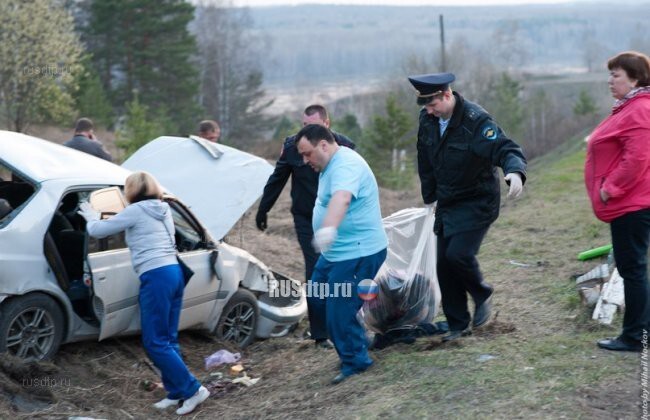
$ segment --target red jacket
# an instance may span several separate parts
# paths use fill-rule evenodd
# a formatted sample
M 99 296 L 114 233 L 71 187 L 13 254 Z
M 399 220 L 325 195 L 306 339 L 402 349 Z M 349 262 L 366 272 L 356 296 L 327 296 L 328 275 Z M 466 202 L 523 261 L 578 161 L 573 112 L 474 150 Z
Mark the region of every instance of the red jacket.
M 588 142 L 585 166 L 585 182 L 595 215 L 604 222 L 609 222 L 625 214 L 643 209 L 650 208 L 650 93 L 641 93 L 630 99 L 599 124 L 590 136 Z M 607 203 L 603 203 L 600 197 L 601 187 L 611 196 Z

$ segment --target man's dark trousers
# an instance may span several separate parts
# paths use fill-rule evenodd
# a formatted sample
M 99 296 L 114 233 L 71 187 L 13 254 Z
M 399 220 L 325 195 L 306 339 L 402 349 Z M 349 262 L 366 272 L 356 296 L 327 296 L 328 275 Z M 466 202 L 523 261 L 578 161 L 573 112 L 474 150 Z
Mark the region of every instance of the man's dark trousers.
M 302 215 L 294 214 L 294 226 L 303 255 L 305 266 L 305 278 L 308 283 L 311 280 L 314 267 L 320 255 L 314 249 L 312 244 L 313 232 L 311 217 Z M 322 340 L 328 338 L 326 327 L 326 319 L 325 306 L 314 304 L 318 297 L 308 297 L 307 299 L 311 338 L 315 340 Z
M 624 281 L 625 301 L 625 308 L 622 337 L 625 342 L 638 343 L 642 341 L 644 329 L 647 330 L 650 326 L 650 288 L 648 284 L 648 258 L 647 254 L 650 240 L 650 208 L 626 214 L 615 219 L 611 223 L 611 231 L 614 255 L 618 271 Z
M 479 305 L 492 295 L 493 288 L 484 281 L 476 257 L 483 239 L 489 227 L 479 229 L 458 233 L 445 238 L 442 234 L 437 237 L 437 274 L 442 296 L 442 306 L 451 331 L 462 331 L 468 327 L 471 319 L 468 309 L 467 300 L 467 292 L 471 295 L 475 303 Z

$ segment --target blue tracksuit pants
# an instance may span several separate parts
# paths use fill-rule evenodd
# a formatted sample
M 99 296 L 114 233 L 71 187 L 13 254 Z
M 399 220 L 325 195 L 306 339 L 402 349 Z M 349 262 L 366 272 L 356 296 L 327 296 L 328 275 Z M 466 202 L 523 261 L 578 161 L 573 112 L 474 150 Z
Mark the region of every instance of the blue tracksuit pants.
M 317 283 L 314 287 L 317 290 L 323 290 L 318 283 L 328 283 L 329 295 L 312 300 L 314 309 L 325 316 L 328 334 L 333 343 L 342 362 L 341 372 L 347 376 L 364 371 L 373 363 L 368 354 L 367 349 L 368 345 L 364 328 L 358 321 L 356 316 L 364 301 L 358 295 L 357 286 L 359 282 L 365 279 L 374 279 L 386 257 L 387 251 L 385 249 L 377 253 L 369 256 L 337 262 L 330 262 L 321 255 L 315 267 L 312 277 L 312 282 Z M 341 290 L 351 290 L 351 296 L 342 296 Z M 349 288 L 335 285 L 340 284 L 351 283 Z M 338 297 L 334 294 L 338 290 Z
M 141 281 L 139 299 L 143 345 L 149 357 L 157 368 L 161 371 L 163 384 L 168 393 L 167 398 L 172 399 L 188 399 L 196 393 L 200 385 L 190 372 L 182 359 L 178 342 L 178 328 L 183 296 L 184 283 L 180 266 L 176 264 L 152 269 L 140 275 Z

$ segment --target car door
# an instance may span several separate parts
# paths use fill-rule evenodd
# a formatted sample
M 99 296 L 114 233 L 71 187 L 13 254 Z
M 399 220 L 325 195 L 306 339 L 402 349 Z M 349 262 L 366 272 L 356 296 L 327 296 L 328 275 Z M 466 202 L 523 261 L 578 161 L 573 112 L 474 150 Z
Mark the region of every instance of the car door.
M 140 282 L 132 267 L 130 254 L 122 233 L 97 241 L 99 245 L 93 246 L 93 240 L 89 239 L 88 263 L 92 273 L 93 283 L 95 312 L 100 322 L 100 340 L 108 337 L 138 332 L 140 328 L 140 318 L 138 298 Z M 212 268 L 213 248 L 206 235 L 189 211 L 180 203 L 171 200 L 170 204 L 175 225 L 177 245 L 181 256 L 195 273 L 185 289 L 179 329 L 205 326 L 219 296 L 219 282 Z M 102 206 L 120 210 L 121 194 L 118 189 L 113 205 L 104 190 L 102 196 Z
M 200 328 L 207 327 L 212 314 L 225 304 L 224 300 L 229 293 L 221 290 L 221 282 L 214 271 L 215 263 L 218 256 L 213 244 L 209 240 L 205 231 L 190 211 L 180 202 L 174 199 L 169 199 L 176 232 L 176 242 L 180 257 L 190 266 L 195 273 L 185 288 L 184 292 L 183 305 L 179 325 L 179 330 L 190 328 Z

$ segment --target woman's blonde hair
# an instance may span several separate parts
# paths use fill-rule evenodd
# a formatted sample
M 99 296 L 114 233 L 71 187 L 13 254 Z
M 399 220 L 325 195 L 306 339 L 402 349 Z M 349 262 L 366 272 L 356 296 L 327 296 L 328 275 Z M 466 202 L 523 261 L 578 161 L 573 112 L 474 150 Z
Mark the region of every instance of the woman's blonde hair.
M 130 204 L 149 199 L 162 199 L 162 195 L 163 193 L 162 188 L 153 175 L 143 171 L 139 171 L 133 173 L 126 178 L 124 190 L 126 200 L 127 200 Z

